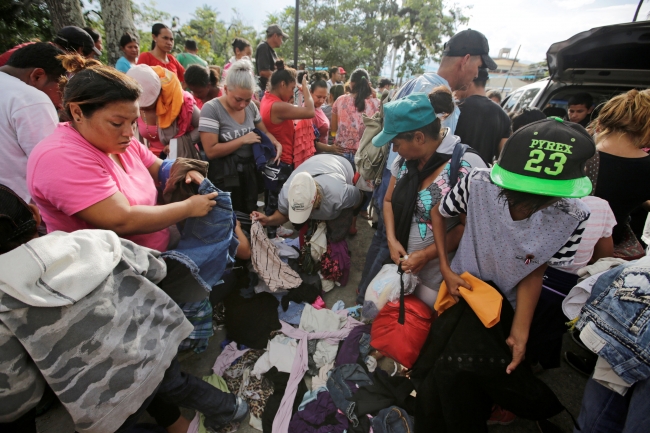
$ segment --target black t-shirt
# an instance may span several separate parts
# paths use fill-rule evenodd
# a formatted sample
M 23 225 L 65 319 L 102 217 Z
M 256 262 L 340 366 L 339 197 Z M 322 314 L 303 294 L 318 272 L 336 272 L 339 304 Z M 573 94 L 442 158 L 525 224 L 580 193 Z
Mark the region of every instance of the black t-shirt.
M 627 158 L 613 155 L 599 151 L 600 161 L 595 196 L 602 198 L 608 202 L 614 214 L 617 224 L 613 230 L 613 238 L 615 245 L 623 240 L 624 225 L 632 211 L 650 198 L 650 160 L 650 156 L 639 158 Z
M 501 107 L 485 96 L 473 95 L 461 101 L 458 106 L 461 112 L 456 129 L 454 134 L 461 138 L 461 142 L 470 146 L 476 150 L 486 162 L 492 162 L 494 158 L 498 157 L 499 151 L 498 147 L 501 140 L 510 136 L 511 128 L 511 120 Z
M 277 56 L 275 52 L 271 46 L 265 41 L 259 44 L 256 50 L 255 57 L 257 75 L 259 76 L 261 71 L 274 71 L 276 68 L 275 64 L 277 60 Z M 260 87 L 262 91 L 266 90 L 268 79 L 260 76 Z

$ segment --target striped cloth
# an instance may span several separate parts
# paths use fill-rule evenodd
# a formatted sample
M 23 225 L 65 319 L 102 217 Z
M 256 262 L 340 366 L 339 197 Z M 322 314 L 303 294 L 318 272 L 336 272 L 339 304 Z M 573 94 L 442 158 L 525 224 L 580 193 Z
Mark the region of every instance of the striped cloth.
M 251 260 L 254 268 L 258 275 L 269 287 L 271 291 L 276 291 L 279 289 L 289 289 L 297 287 L 303 282 L 297 273 L 291 269 L 289 265 L 281 261 L 276 248 L 266 235 L 265 230 L 259 222 L 255 221 L 252 225 L 251 230 Z

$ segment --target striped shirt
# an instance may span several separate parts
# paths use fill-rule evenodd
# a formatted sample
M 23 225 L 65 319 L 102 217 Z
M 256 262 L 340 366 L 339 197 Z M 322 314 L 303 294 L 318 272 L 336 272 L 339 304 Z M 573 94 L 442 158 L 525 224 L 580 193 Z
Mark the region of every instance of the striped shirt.
M 513 221 L 507 203 L 498 197 L 501 188 L 490 181 L 490 169 L 474 169 L 471 174 L 456 184 L 441 201 L 440 212 L 445 217 L 450 217 L 465 213 L 467 217 L 464 235 L 451 265 L 452 270 L 458 274 L 467 271 L 478 278 L 495 283 L 514 307 L 516 303 L 516 287 L 519 282 L 540 266 L 547 263 L 561 269 L 572 264 L 584 232 L 589 213 L 588 207 L 578 199 L 561 199 L 553 205 L 534 213 L 531 217 L 523 220 Z
M 251 260 L 255 271 L 262 280 L 269 286 L 270 290 L 274 292 L 283 289 L 289 289 L 298 287 L 302 282 L 299 276 L 288 264 L 281 261 L 276 248 L 266 235 L 266 231 L 259 222 L 255 221 L 252 225 L 251 230 Z

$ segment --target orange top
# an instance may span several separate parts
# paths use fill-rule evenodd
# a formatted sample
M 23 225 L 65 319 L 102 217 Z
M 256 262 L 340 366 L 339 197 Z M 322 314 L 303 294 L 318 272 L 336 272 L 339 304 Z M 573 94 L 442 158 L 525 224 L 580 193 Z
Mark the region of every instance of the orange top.
M 461 295 L 479 318 L 486 328 L 491 328 L 499 322 L 503 298 L 495 288 L 466 272 L 460 276 L 471 285 L 472 291 L 463 287 L 458 288 Z M 440 314 L 457 303 L 448 290 L 444 281 L 441 285 L 437 299 L 434 305 L 434 309 Z

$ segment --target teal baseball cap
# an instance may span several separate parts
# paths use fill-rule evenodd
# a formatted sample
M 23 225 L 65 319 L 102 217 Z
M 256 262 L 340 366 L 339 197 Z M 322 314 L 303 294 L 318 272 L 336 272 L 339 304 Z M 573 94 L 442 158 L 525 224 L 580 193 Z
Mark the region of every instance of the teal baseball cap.
M 405 97 L 388 103 L 383 106 L 384 116 L 383 130 L 373 138 L 372 142 L 375 147 L 382 147 L 388 143 L 399 134 L 405 132 L 413 131 L 428 125 L 434 121 L 436 116 L 427 94 L 426 93 L 416 92 Z

